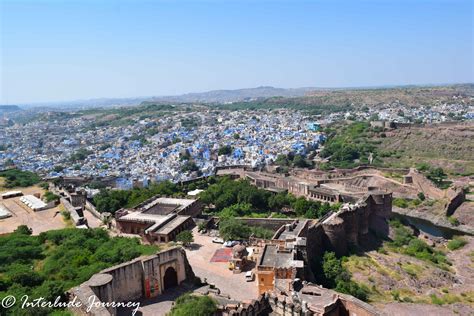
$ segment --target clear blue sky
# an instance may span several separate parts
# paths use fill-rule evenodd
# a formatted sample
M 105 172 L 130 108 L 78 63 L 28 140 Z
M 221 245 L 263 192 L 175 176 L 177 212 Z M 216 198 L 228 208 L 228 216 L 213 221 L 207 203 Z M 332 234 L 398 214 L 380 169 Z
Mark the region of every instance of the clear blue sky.
M 128 97 L 177 94 L 218 89 L 230 89 L 268 85 L 279 87 L 299 87 L 306 86 L 329 87 L 474 82 L 473 27 L 473 0 L 456 0 L 300 1 L 296 0 L 280 1 L 171 1 L 118 1 L 0 0 L 1 19 L 0 103 L 6 104 L 83 99 L 101 97 Z

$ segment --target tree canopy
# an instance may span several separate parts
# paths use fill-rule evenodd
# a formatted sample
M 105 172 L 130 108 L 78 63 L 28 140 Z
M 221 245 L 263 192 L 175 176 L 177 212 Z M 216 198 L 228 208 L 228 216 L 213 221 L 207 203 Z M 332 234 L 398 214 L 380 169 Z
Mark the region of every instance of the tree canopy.
M 366 139 L 367 132 L 370 130 L 370 126 L 368 122 L 356 122 L 344 127 L 337 131 L 331 131 L 322 151 L 320 156 L 331 159 L 329 164 L 333 167 L 342 168 L 351 168 L 356 166 L 361 163 L 368 163 L 369 154 L 372 153 L 376 156 L 376 147 Z
M 333 209 L 339 208 L 338 203 L 331 206 L 327 203 L 322 203 L 318 201 L 307 200 L 303 197 L 297 198 L 290 194 L 283 192 L 277 194 L 255 187 L 245 180 L 239 180 L 235 181 L 226 177 L 218 179 L 216 183 L 209 186 L 208 189 L 200 194 L 200 200 L 206 204 L 215 206 L 215 212 L 218 212 L 220 217 L 254 217 L 261 214 L 261 217 L 266 217 L 269 211 L 280 212 L 284 207 L 293 209 L 297 217 L 318 218 L 324 215 Z
M 133 207 L 150 198 L 156 195 L 171 196 L 180 192 L 178 186 L 168 181 L 164 181 L 159 183 L 153 184 L 146 188 L 135 188 L 131 190 L 115 190 L 101 189 L 100 193 L 93 197 L 93 202 L 99 212 L 107 212 L 114 213 L 119 209 L 125 207 Z
M 221 219 L 219 225 L 219 234 L 225 241 L 232 240 L 243 240 L 247 239 L 252 236 L 259 238 L 270 239 L 274 233 L 270 230 L 266 229 L 262 227 L 252 226 L 247 225 L 240 220 L 231 217 Z
M 0 300 L 9 295 L 14 295 L 18 300 L 24 295 L 28 295 L 32 299 L 41 297 L 54 301 L 58 296 L 65 300 L 64 293 L 65 291 L 86 281 L 94 274 L 106 268 L 135 258 L 143 254 L 152 254 L 159 249 L 155 246 L 142 246 L 137 238 L 110 237 L 105 230 L 99 229 L 82 230 L 78 229 L 66 229 L 49 231 L 36 236 L 31 236 L 31 230 L 25 226 L 19 226 L 12 234 L 0 237 Z M 36 308 L 32 310 L 23 310 L 17 305 L 7 310 L 1 310 L 1 315 L 48 315 L 54 310 L 47 308 Z
M 343 267 L 342 263 L 342 259 L 337 258 L 334 252 L 325 252 L 323 258 L 322 264 L 323 276 L 323 282 L 322 282 L 325 287 L 332 288 L 339 292 L 349 294 L 354 296 L 362 300 L 367 300 L 368 289 L 359 285 L 355 282 L 351 280 L 351 275 L 349 271 Z
M 191 231 L 186 230 L 181 232 L 176 236 L 176 241 L 181 242 L 182 242 L 184 246 L 187 246 L 195 240 Z
M 10 169 L 0 172 L 0 177 L 5 178 L 5 187 L 9 188 L 18 187 L 26 187 L 31 186 L 40 182 L 41 178 L 36 174 L 32 172 L 19 170 L 20 169 Z

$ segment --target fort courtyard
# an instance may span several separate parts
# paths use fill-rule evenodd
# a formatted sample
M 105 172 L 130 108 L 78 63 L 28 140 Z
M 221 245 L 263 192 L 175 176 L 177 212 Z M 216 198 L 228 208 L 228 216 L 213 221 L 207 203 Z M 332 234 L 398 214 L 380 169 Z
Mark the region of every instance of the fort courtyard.
M 258 297 L 256 281 L 250 282 L 245 282 L 245 273 L 234 274 L 228 267 L 228 262 L 211 262 L 211 259 L 217 250 L 223 248 L 222 244 L 212 242 L 213 237 L 199 234 L 196 227 L 193 231 L 194 239 L 193 247 L 187 248 L 186 253 L 190 264 L 193 268 L 194 273 L 203 281 L 214 285 L 221 290 L 221 294 L 228 295 L 233 298 L 242 301 L 254 299 Z

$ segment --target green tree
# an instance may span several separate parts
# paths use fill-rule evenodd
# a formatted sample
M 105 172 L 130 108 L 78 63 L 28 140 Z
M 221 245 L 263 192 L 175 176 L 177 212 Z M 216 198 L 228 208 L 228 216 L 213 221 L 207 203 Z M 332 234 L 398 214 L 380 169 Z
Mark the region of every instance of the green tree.
M 56 165 L 53 169 L 54 172 L 62 172 L 64 169 L 65 168 L 61 165 Z
M 234 218 L 228 218 L 222 219 L 219 223 L 219 233 L 221 237 L 226 241 L 231 240 L 235 240 L 246 239 L 250 236 L 251 232 L 249 227 L 240 221 Z
M 46 203 L 48 203 L 52 201 L 58 201 L 60 198 L 60 196 L 55 194 L 50 191 L 46 191 L 44 195 L 44 200 L 45 198 Z
M 434 182 L 437 186 L 441 186 L 443 183 L 443 182 L 447 177 L 447 176 L 443 169 L 439 167 L 438 168 L 434 168 L 429 171 L 427 175 L 427 178 Z
M 289 162 L 286 155 L 280 154 L 276 157 L 275 164 L 276 164 L 280 166 L 289 166 Z
M 326 252 L 323 256 L 323 261 L 322 265 L 324 277 L 325 287 L 333 288 L 337 291 L 348 294 L 352 295 L 362 300 L 367 300 L 368 290 L 364 287 L 359 286 L 356 282 L 352 281 L 350 272 L 343 267 L 341 259 L 337 258 L 334 252 Z
M 5 187 L 9 188 L 16 187 L 28 187 L 40 182 L 41 178 L 33 172 L 18 170 L 20 169 L 8 169 L 10 170 L 0 171 L 0 177 L 5 178 Z
M 306 168 L 310 166 L 306 160 L 305 160 L 303 156 L 300 155 L 296 155 L 293 160 L 293 165 L 296 167 L 302 168 Z
M 218 150 L 218 155 L 226 155 L 226 156 L 231 154 L 232 152 L 232 147 L 229 145 L 225 145 L 227 146 L 221 146 Z
M 424 201 L 426 198 L 423 192 L 419 192 L 417 195 L 417 197 L 420 199 L 418 200 Z
M 176 241 L 181 242 L 182 242 L 184 246 L 188 246 L 190 244 L 194 241 L 193 235 L 191 231 L 186 230 L 181 232 L 176 236 Z
M 181 168 L 181 171 L 184 172 L 188 172 L 199 171 L 199 168 L 194 161 L 188 160 L 187 159 L 186 164 L 185 162 Z
M 176 300 L 175 304 L 171 310 L 169 316 L 188 316 L 192 315 L 199 316 L 208 316 L 213 315 L 217 310 L 217 303 L 213 299 L 208 296 L 193 295 L 188 293 L 181 296 Z
M 14 231 L 14 233 L 22 235 L 31 235 L 33 230 L 26 225 L 19 225 Z
M 327 282 L 328 286 L 332 288 L 336 286 L 336 278 L 341 275 L 344 271 L 341 262 L 336 256 L 334 252 L 325 252 L 323 258 L 323 268 L 324 276 Z

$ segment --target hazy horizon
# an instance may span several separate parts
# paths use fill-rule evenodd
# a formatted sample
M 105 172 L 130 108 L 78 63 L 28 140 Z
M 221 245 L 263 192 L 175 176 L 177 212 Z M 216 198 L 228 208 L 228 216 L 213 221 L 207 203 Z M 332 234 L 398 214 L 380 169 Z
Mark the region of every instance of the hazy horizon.
M 0 60 L 0 104 L 26 104 L 62 102 L 82 100 L 171 96 L 217 90 L 232 90 L 268 86 L 280 88 L 363 88 L 412 85 L 436 85 L 474 82 L 473 39 L 473 5 L 469 0 L 397 1 L 393 0 L 341 1 L 225 1 L 184 1 L 177 3 L 170 1 L 74 1 L 64 2 L 52 0 L 26 1 L 0 0 L 1 33 Z
M 318 89 L 325 90 L 341 90 L 348 89 L 346 90 L 357 89 L 375 89 L 413 87 L 428 87 L 445 86 L 469 84 L 474 84 L 474 82 L 456 82 L 452 83 L 434 83 L 412 84 L 393 84 L 365 86 L 326 87 L 322 86 L 318 87 L 278 87 L 261 85 L 254 87 L 244 87 L 232 89 L 232 88 L 215 89 L 203 91 L 192 91 L 179 94 L 169 95 L 153 95 L 131 96 L 120 97 L 108 96 L 95 97 L 89 98 L 85 97 L 83 98 L 48 101 L 40 101 L 17 103 L 0 103 L 0 105 L 10 105 L 29 106 L 75 102 L 84 102 L 104 99 L 105 100 L 113 100 L 115 99 L 120 100 L 133 99 L 156 98 L 177 97 L 190 94 L 201 94 L 214 91 L 231 91 L 255 89 L 265 87 L 280 89 L 315 89 L 316 92 Z

